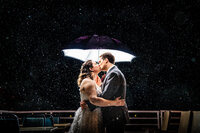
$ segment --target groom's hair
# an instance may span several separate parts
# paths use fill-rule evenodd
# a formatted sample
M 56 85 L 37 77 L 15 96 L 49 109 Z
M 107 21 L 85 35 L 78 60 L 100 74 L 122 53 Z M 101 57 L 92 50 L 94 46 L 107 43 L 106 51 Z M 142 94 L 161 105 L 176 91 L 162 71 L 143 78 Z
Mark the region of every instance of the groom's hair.
M 108 59 L 110 63 L 115 64 L 115 57 L 109 52 L 105 52 L 107 53 L 103 53 L 100 57 L 104 60 L 106 57 Z

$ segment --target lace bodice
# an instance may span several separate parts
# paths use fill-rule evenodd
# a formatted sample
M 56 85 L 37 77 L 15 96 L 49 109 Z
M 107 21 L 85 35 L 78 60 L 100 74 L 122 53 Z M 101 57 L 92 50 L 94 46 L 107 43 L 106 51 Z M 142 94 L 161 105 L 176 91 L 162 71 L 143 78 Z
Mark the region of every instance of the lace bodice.
M 96 84 L 96 88 L 97 94 L 101 94 L 102 92 L 102 91 L 101 87 Z

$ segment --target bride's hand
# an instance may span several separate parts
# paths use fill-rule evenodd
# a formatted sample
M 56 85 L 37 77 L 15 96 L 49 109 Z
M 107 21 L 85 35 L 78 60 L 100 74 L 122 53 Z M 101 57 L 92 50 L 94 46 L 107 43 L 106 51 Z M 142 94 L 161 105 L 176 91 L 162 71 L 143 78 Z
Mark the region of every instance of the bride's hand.
M 80 104 L 82 110 L 86 109 L 88 106 L 84 101 L 81 101 Z
M 115 102 L 115 106 L 124 106 L 125 104 L 125 99 L 119 99 L 122 97 L 118 97 L 114 100 Z

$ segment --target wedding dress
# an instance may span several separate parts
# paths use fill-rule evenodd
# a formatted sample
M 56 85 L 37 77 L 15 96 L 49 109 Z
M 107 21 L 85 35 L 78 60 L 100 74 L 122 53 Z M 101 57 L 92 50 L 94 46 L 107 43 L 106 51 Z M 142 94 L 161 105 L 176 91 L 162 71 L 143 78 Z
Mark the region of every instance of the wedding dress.
M 104 130 L 102 120 L 102 116 L 101 109 L 102 108 L 98 107 L 92 111 L 89 110 L 89 108 L 82 110 L 80 106 L 77 111 L 75 113 L 74 119 L 69 130 L 69 133 L 104 133 Z M 88 100 L 89 100 L 88 96 L 84 93 L 80 91 L 80 95 L 81 101 Z M 96 88 L 97 94 L 103 93 L 102 92 L 100 87 L 96 85 Z

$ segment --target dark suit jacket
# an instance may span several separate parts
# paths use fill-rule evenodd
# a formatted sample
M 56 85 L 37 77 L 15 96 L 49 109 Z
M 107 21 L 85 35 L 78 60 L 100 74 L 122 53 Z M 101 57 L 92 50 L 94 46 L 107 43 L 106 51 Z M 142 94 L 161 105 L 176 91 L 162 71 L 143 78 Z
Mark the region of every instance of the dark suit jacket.
M 102 94 L 100 94 L 100 97 L 105 98 L 103 99 L 113 100 L 118 97 L 120 97 L 124 99 L 126 99 L 126 80 L 123 74 L 118 68 L 117 66 L 113 66 L 108 72 L 102 84 Z M 112 107 L 102 107 L 103 118 L 105 123 L 108 124 L 116 119 L 120 119 L 122 122 L 126 123 L 129 121 L 128 110 L 127 105 L 126 105 L 122 107 L 110 106 Z

